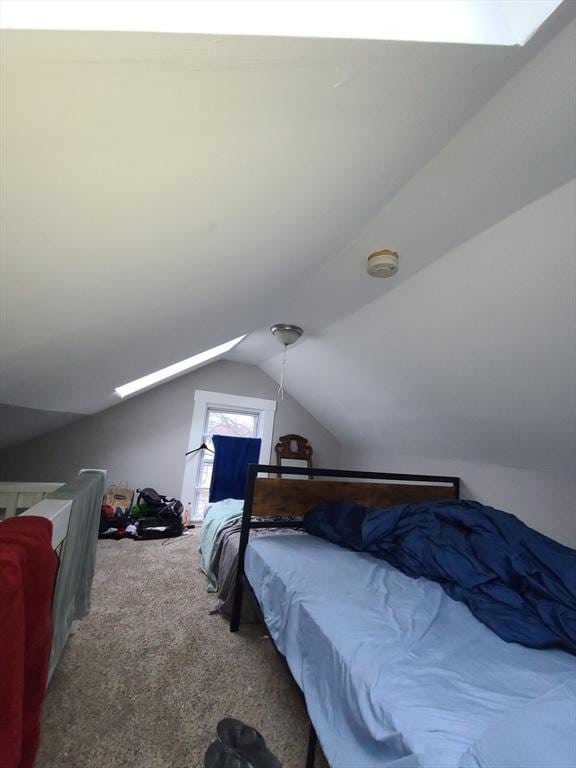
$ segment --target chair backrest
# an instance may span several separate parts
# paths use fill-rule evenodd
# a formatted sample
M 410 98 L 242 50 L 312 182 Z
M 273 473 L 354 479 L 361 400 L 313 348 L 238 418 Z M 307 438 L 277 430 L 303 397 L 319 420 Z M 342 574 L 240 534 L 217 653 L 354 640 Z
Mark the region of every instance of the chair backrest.
M 306 438 L 296 434 L 288 434 L 279 437 L 278 443 L 275 445 L 276 461 L 277 465 L 281 466 L 302 467 L 312 467 L 312 460 L 313 450 L 310 444 Z M 276 477 L 281 477 L 280 471 Z

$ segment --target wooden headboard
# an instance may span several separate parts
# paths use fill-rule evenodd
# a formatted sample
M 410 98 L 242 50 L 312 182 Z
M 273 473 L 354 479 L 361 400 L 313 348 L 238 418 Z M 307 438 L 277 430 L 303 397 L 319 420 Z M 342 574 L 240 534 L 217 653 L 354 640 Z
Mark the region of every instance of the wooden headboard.
M 412 502 L 458 499 L 460 479 L 456 477 L 321 469 L 298 467 L 282 467 L 282 475 L 294 475 L 299 479 L 267 477 L 258 477 L 259 474 L 276 475 L 279 467 L 270 465 L 249 465 L 239 547 L 234 604 L 230 628 L 234 633 L 239 627 L 242 596 L 245 552 L 251 528 L 297 527 L 298 523 L 287 521 L 254 521 L 252 517 L 301 517 L 316 504 L 323 501 L 351 501 L 370 507 L 383 507 Z
M 352 501 L 364 506 L 375 507 L 382 507 L 411 502 L 443 500 L 457 498 L 457 489 L 452 485 L 415 484 L 411 483 L 387 483 L 353 482 L 333 480 L 316 480 L 312 482 L 290 479 L 255 478 L 252 502 L 252 516 L 258 517 L 279 516 L 302 516 L 317 503 L 325 501 Z

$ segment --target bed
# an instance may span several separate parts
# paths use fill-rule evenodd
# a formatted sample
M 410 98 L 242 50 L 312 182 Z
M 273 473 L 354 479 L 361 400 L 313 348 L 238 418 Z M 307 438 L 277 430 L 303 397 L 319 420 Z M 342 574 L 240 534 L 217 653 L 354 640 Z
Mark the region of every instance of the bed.
M 105 486 L 106 470 L 84 469 L 69 483 L 20 483 L 0 482 L 0 521 L 17 516 L 38 516 L 47 518 L 52 523 L 52 546 L 58 555 L 59 561 L 53 599 L 53 635 L 49 667 L 49 680 L 54 672 L 69 635 L 75 631 L 78 621 L 87 614 L 90 606 L 90 592 L 95 563 L 96 547 L 101 504 Z
M 64 484 L 0 484 L 0 503 L 2 520 L 0 524 L 0 630 L 0 711 L 4 714 L 0 720 L 0 763 L 7 768 L 20 768 L 34 765 L 40 737 L 40 715 L 46 689 L 60 659 L 69 635 L 89 610 L 100 515 L 106 472 L 101 470 L 82 470 L 71 482 Z
M 232 631 L 239 629 L 244 575 L 259 604 L 271 636 L 304 695 L 310 719 L 331 768 L 567 768 L 576 764 L 576 658 L 562 650 L 540 650 L 506 642 L 471 614 L 467 606 L 450 598 L 438 583 L 411 578 L 384 561 L 300 532 L 249 540 L 254 516 L 303 513 L 314 501 L 346 497 L 374 507 L 426 499 L 458 498 L 458 478 L 312 470 L 313 481 L 274 480 L 257 475 L 274 471 L 270 466 L 253 467 L 250 471 L 242 526 Z M 314 736 L 310 742 L 307 766 L 313 766 Z M 338 481 L 318 481 L 336 475 Z
M 243 508 L 243 501 L 235 499 L 225 499 L 218 502 L 211 503 L 207 506 L 201 530 L 201 538 L 199 548 L 201 555 L 201 569 L 209 580 L 208 592 L 218 592 L 218 579 L 214 569 L 214 561 L 215 553 L 222 530 L 231 521 L 241 520 Z
M 201 569 L 208 579 L 207 592 L 217 593 L 218 600 L 217 607 L 212 611 L 230 619 L 233 609 L 239 550 L 242 526 L 243 500 L 227 499 L 208 505 L 203 523 L 199 551 L 201 555 Z M 259 606 L 249 588 L 245 588 L 240 617 L 242 623 L 262 623 L 263 619 Z M 262 535 L 291 533 L 293 529 L 279 527 L 262 529 L 256 526 L 251 532 L 252 540 Z M 290 520 L 297 526 L 301 522 L 301 518 L 274 518 L 279 522 Z M 253 517 L 252 521 L 255 525 L 261 522 L 271 522 L 273 518 L 261 518 Z

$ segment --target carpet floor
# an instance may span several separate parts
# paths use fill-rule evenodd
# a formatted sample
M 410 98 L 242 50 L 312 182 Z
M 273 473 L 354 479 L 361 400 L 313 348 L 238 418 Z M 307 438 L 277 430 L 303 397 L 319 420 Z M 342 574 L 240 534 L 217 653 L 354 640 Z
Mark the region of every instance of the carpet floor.
M 197 548 L 199 532 L 195 530 L 191 535 L 163 542 L 99 541 L 91 612 L 80 624 L 78 632 L 70 638 L 49 687 L 43 708 L 41 744 L 35 768 L 202 768 L 205 749 L 215 737 L 216 722 L 226 715 L 236 717 L 260 730 L 285 768 L 304 768 L 308 730 L 304 703 L 284 664 L 262 626 L 243 626 L 237 634 L 229 633 L 228 624 L 220 615 L 209 615 L 216 603 L 215 595 L 207 593 Z M 322 755 L 317 756 L 316 768 L 328 768 Z

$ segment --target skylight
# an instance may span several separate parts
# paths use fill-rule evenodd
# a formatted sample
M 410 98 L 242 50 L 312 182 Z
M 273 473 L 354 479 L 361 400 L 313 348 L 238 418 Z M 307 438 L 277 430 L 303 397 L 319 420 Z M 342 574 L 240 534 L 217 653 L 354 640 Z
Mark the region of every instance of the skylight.
M 185 372 L 197 367 L 229 351 L 233 348 L 245 338 L 246 334 L 232 340 L 152 373 L 133 381 L 118 387 L 114 390 L 117 395 L 122 398 L 142 390 L 147 389 L 163 381 L 174 378 Z
M 100 0 L 2 0 L 1 26 L 6 29 L 94 30 L 256 35 L 291 37 L 377 39 L 501 45 L 523 45 L 563 0 L 224 0 L 115 0 L 111 3 Z

